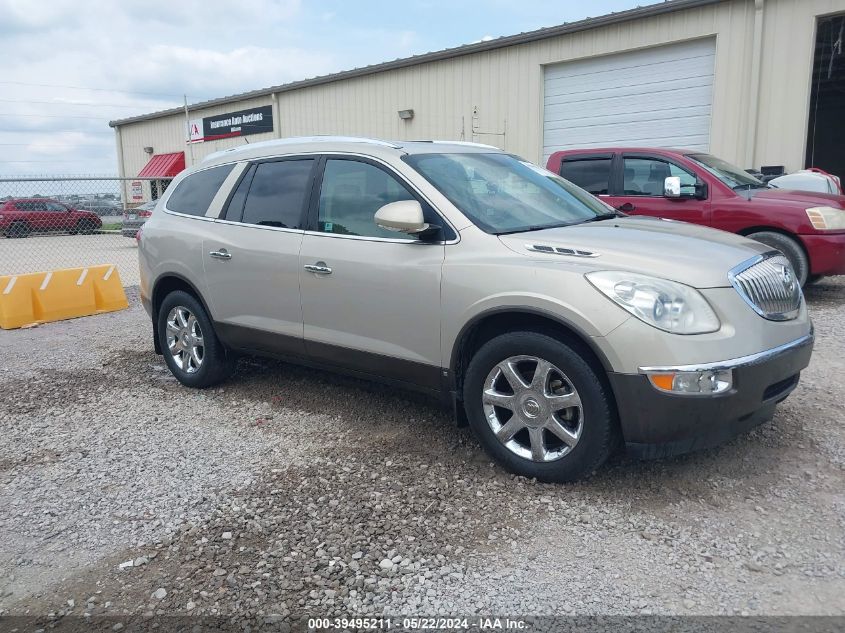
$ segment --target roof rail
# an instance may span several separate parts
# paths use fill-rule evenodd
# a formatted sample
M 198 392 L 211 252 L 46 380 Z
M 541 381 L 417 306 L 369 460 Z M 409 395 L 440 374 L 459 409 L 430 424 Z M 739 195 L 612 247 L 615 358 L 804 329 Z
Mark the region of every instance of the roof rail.
M 267 147 L 291 145 L 304 143 L 327 142 L 346 142 L 365 143 L 398 149 L 402 146 L 383 140 L 361 137 L 322 135 L 316 135 L 314 136 L 292 137 L 268 140 L 255 143 L 249 143 L 235 147 L 211 153 L 202 160 L 203 163 L 215 158 L 225 155 L 246 151 L 252 148 L 261 147 Z
M 463 141 L 441 140 L 434 140 L 430 142 L 436 143 L 440 143 L 456 145 L 472 147 L 486 148 L 500 150 L 502 149 L 492 145 L 473 142 Z

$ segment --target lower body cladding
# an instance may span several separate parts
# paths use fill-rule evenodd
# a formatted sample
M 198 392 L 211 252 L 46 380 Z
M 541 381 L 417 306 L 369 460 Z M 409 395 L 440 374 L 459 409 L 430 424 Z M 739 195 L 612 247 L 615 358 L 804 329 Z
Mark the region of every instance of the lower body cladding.
M 632 456 L 645 459 L 664 457 L 712 447 L 722 443 L 772 418 L 777 404 L 785 399 L 798 384 L 800 372 L 809 365 L 814 340 L 811 334 L 780 347 L 747 357 L 695 366 L 641 368 L 639 374 L 610 373 L 609 377 L 616 397 L 620 421 L 627 452 Z

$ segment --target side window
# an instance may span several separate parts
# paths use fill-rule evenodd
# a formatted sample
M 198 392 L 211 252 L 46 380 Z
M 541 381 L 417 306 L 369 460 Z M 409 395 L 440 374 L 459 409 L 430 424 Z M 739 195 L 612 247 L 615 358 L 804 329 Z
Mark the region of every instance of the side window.
M 612 162 L 611 158 L 598 158 L 593 159 L 565 160 L 561 166 L 561 176 L 585 190 L 594 195 L 608 194 Z
M 66 207 L 58 203 L 47 203 L 47 207 L 48 211 L 55 212 L 64 212 L 68 210 Z
M 240 182 L 230 199 L 225 212 L 224 219 L 231 221 L 238 222 L 242 220 L 244 206 L 246 199 L 255 171 L 255 165 L 251 165 L 244 173 Z
M 375 224 L 374 215 L 379 208 L 389 203 L 404 200 L 410 200 L 414 198 L 403 185 L 387 172 L 371 164 L 350 160 L 331 159 L 326 162 L 320 195 L 318 217 L 318 231 L 333 234 L 404 239 L 403 234 L 383 229 Z
M 47 204 L 42 202 L 32 202 L 31 205 L 30 210 L 37 212 L 43 212 L 47 211 Z
M 243 208 L 242 219 L 243 223 L 284 228 L 302 229 L 305 204 L 310 190 L 310 180 L 314 159 L 288 160 L 260 163 L 256 165 Z
M 235 165 L 224 165 L 193 173 L 179 183 L 167 203 L 167 208 L 173 211 L 190 215 L 199 216 L 205 215 L 212 200 Z
M 693 194 L 695 190 L 696 176 L 673 164 L 662 160 L 646 158 L 624 158 L 624 165 L 623 193 L 627 196 L 663 196 L 665 178 L 671 176 L 679 176 L 681 180 L 681 194 Z

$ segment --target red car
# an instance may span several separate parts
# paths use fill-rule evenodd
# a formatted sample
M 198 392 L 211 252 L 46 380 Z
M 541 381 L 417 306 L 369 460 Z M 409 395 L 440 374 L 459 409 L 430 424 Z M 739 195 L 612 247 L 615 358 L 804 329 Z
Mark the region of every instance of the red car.
M 826 275 L 845 274 L 845 196 L 841 195 L 779 189 L 768 186 L 747 172 L 707 153 L 697 151 L 647 148 L 594 148 L 554 152 L 548 160 L 546 168 L 592 193 L 615 208 L 628 214 L 647 215 L 705 225 L 751 237 L 783 252 L 791 262 L 802 285 Z
M 91 234 L 102 226 L 102 220 L 93 212 L 73 208 L 57 201 L 45 198 L 17 198 L 0 202 L 0 232 L 8 237 L 19 238 L 25 237 L 34 232 L 51 232 L 56 231 L 72 233 Z

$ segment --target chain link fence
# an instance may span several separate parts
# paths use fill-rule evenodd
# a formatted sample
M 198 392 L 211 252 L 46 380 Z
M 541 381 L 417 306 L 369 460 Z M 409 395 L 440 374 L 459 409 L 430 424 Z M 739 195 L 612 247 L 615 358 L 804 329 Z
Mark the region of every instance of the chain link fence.
M 106 264 L 116 265 L 124 286 L 137 285 L 139 281 L 136 234 L 151 213 L 154 201 L 167 187 L 169 180 L 136 178 L 124 179 L 109 177 L 70 177 L 34 178 L 0 178 L 0 276 Z

